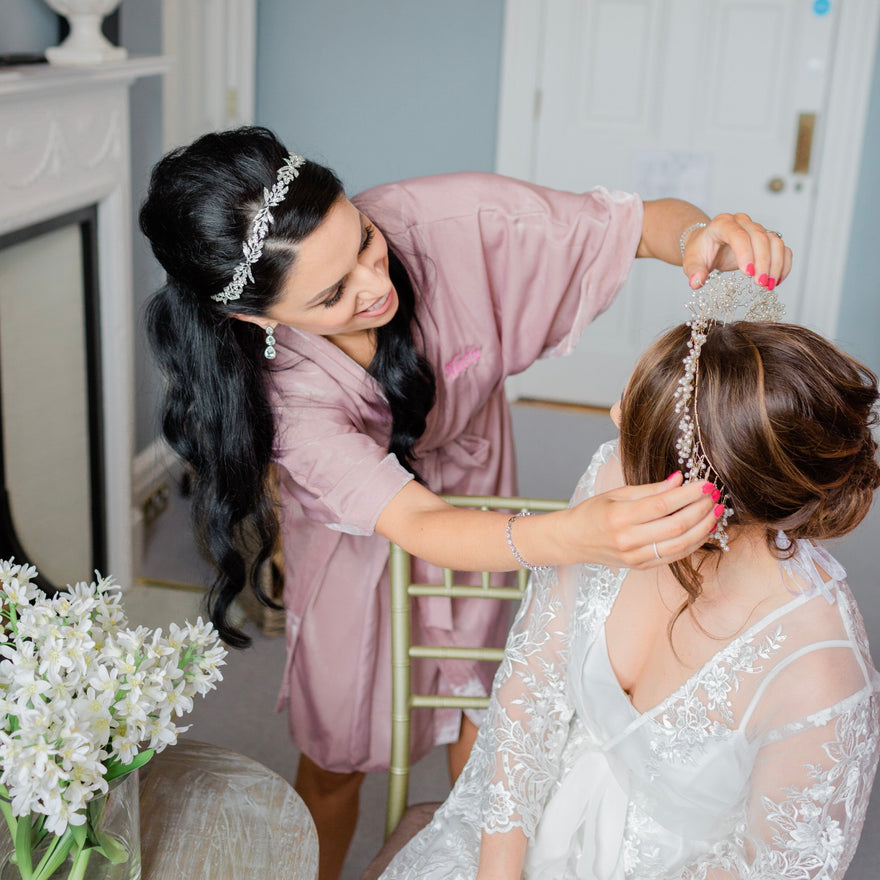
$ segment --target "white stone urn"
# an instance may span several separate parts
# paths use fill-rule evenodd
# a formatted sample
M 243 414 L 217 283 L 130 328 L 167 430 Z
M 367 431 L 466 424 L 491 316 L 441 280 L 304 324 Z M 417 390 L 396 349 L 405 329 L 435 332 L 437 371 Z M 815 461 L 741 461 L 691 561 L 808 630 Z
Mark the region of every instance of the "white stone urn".
M 118 6 L 121 0 L 45 0 L 48 6 L 56 12 L 66 17 L 70 25 L 70 34 L 60 45 L 46 49 L 46 57 L 51 64 L 71 66 L 86 66 L 121 61 L 128 56 L 125 48 L 115 46 L 108 41 L 101 31 L 102 19 Z

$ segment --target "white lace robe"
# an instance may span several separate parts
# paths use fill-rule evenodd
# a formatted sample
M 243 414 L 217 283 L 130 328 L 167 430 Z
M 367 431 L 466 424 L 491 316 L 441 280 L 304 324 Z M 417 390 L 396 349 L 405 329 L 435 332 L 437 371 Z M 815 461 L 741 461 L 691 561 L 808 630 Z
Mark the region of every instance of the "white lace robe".
M 429 826 L 400 852 L 382 877 L 386 880 L 472 880 L 476 875 L 482 830 L 497 834 L 519 826 L 528 838 L 524 878 L 538 880 L 841 880 L 857 845 L 877 763 L 880 732 L 880 679 L 871 662 L 863 624 L 839 565 L 822 549 L 800 541 L 797 554 L 788 565 L 789 582 L 802 584 L 802 590 L 723 647 L 670 696 L 648 712 L 639 713 L 621 689 L 608 660 L 604 624 L 627 573 L 592 564 L 554 570 L 533 577 L 509 637 L 505 657 L 496 676 L 490 709 L 464 772 Z M 601 447 L 575 493 L 574 503 L 593 493 L 599 471 L 614 451 L 613 443 Z M 827 585 L 813 566 L 814 561 L 834 578 Z

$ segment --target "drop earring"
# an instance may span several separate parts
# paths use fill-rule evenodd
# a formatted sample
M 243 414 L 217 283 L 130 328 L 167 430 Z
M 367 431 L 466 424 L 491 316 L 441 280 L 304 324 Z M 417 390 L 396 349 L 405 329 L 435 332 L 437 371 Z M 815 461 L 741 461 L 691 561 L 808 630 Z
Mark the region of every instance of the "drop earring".
M 276 355 L 276 351 L 274 347 L 276 340 L 274 336 L 274 327 L 271 325 L 267 325 L 265 329 L 265 342 L 264 357 L 269 360 L 275 359 Z

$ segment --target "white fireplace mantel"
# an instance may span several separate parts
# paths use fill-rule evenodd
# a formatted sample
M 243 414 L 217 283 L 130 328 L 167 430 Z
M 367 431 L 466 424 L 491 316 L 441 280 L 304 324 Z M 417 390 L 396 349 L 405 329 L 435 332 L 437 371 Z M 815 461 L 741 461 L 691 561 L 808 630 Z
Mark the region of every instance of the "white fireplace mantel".
M 115 197 L 129 198 L 129 142 L 128 87 L 136 78 L 165 72 L 169 66 L 168 59 L 152 56 L 93 68 L 66 68 L 47 66 L 27 66 L 0 73 L 0 234 L 88 205 Z
M 92 68 L 65 68 L 40 65 L 9 69 L 0 74 L 0 236 L 85 207 L 97 207 L 99 312 L 101 341 L 104 471 L 108 573 L 124 584 L 131 583 L 133 568 L 130 516 L 133 448 L 133 307 L 132 300 L 129 120 L 129 87 L 137 78 L 165 73 L 171 65 L 166 57 L 142 57 Z

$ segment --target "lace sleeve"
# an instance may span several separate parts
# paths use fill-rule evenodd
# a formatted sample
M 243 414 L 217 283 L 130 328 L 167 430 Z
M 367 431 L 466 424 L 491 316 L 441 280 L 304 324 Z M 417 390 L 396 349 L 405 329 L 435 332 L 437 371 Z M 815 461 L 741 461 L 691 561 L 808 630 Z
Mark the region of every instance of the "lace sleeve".
M 866 813 L 878 757 L 878 706 L 876 694 L 855 696 L 841 706 L 809 719 L 810 723 L 797 733 L 766 745 L 759 751 L 753 776 L 745 843 L 746 877 L 804 880 L 841 880 L 854 854 Z
M 878 697 L 867 688 L 833 707 L 791 724 L 768 739 L 758 750 L 750 782 L 750 790 L 741 825 L 703 863 L 675 876 L 684 880 L 842 880 L 856 849 L 866 813 L 878 759 Z
M 532 837 L 551 788 L 558 778 L 561 752 L 566 741 L 573 712 L 566 686 L 569 604 L 564 595 L 565 573 L 552 570 L 532 578 L 529 589 L 508 640 L 485 724 L 488 734 L 483 744 L 491 753 L 491 760 L 486 762 L 486 774 L 482 812 L 482 827 L 488 833 L 504 832 L 519 826 L 528 837 Z
M 503 660 L 496 675 L 492 699 L 476 748 L 481 752 L 479 765 L 482 769 L 482 829 L 488 833 L 504 832 L 517 827 L 532 838 L 550 791 L 560 776 L 562 751 L 568 739 L 573 710 L 566 681 L 570 641 L 580 567 L 574 566 L 538 572 L 532 578 L 510 633 Z M 603 467 L 613 456 L 614 444 L 605 444 L 597 453 L 575 492 L 572 504 L 592 495 Z

